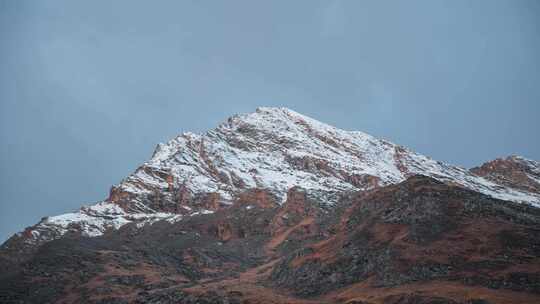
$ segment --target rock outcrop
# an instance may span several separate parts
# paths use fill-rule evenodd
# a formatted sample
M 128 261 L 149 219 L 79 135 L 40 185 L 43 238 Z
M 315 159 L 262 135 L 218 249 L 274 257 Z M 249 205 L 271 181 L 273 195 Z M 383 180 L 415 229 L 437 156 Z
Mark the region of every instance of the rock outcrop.
M 472 168 L 471 172 L 483 177 L 498 184 L 513 188 L 535 193 L 540 192 L 540 163 L 517 156 L 511 156 L 506 158 L 500 158 L 486 163 L 479 167 Z

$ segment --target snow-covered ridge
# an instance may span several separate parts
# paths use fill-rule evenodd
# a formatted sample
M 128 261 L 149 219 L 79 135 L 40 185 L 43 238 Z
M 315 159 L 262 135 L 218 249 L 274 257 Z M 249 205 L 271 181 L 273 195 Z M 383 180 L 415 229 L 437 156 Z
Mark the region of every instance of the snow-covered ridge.
M 330 205 L 335 203 L 331 194 L 342 191 L 363 190 L 400 182 L 414 174 L 427 175 L 442 181 L 456 184 L 497 198 L 540 206 L 540 194 L 519 190 L 501 185 L 474 174 L 463 168 L 446 164 L 413 152 L 403 147 L 358 131 L 347 131 L 336 128 L 285 108 L 259 108 L 253 113 L 232 116 L 214 129 L 202 134 L 184 133 L 164 144 L 159 144 L 151 158 L 114 188 L 114 194 L 106 201 L 93 206 L 83 208 L 77 212 L 49 218 L 35 226 L 32 234 L 43 235 L 45 230 L 61 235 L 71 228 L 79 226 L 83 234 L 90 236 L 100 235 L 108 229 L 117 229 L 128 222 L 149 223 L 161 219 L 177 220 L 184 216 L 208 212 L 208 199 L 205 195 L 216 192 L 219 205 L 231 204 L 238 193 L 253 188 L 264 188 L 274 193 L 282 202 L 285 198 L 287 191 L 295 185 L 321 195 L 320 199 Z
M 259 108 L 255 113 L 233 116 L 215 129 L 203 134 L 185 133 L 166 143 L 158 145 L 153 157 L 144 165 L 152 169 L 169 171 L 175 178 L 175 182 L 185 184 L 195 193 L 202 192 L 219 192 L 226 201 L 238 190 L 257 187 L 273 190 L 281 198 L 290 187 L 299 186 L 305 189 L 331 191 L 351 190 L 357 188 L 345 180 L 345 175 L 350 174 L 380 176 L 384 182 L 398 182 L 404 178 L 393 164 L 392 145 L 360 132 L 347 132 L 322 123 L 285 108 Z M 148 188 L 136 185 L 157 184 L 164 181 L 154 179 L 141 169 L 120 184 L 121 189 L 138 194 L 149 192 Z M 242 186 L 234 185 L 234 180 L 241 181 Z
M 161 212 L 151 213 L 128 213 L 118 206 L 118 205 L 106 202 L 101 202 L 94 205 L 86 206 L 75 212 L 45 218 L 30 230 L 31 238 L 25 240 L 31 243 L 53 239 L 63 235 L 71 231 L 90 237 L 100 236 L 108 230 L 115 230 L 129 223 L 135 223 L 139 226 L 150 224 L 160 220 L 166 220 L 172 223 L 182 219 L 182 215 Z
M 259 108 L 253 113 L 233 116 L 216 128 L 204 134 L 185 133 L 166 143 L 158 146 L 153 156 L 144 166 L 152 170 L 169 172 L 174 178 L 175 186 L 186 185 L 193 193 L 218 192 L 225 201 L 241 189 L 257 187 L 273 190 L 281 198 L 290 187 L 297 186 L 310 190 L 334 191 L 370 189 L 376 184 L 355 182 L 358 178 L 371 176 L 378 179 L 376 186 L 397 183 L 414 174 L 423 174 L 445 181 L 452 182 L 497 198 L 520 202 L 539 203 L 539 195 L 509 189 L 472 174 L 466 169 L 436 161 L 395 144 L 375 138 L 362 132 L 341 130 L 285 108 Z M 148 170 L 139 170 L 120 183 L 120 188 L 137 195 L 153 192 L 154 187 L 161 188 L 167 187 L 166 181 L 148 174 Z M 243 186 L 234 185 L 234 179 L 242 181 Z

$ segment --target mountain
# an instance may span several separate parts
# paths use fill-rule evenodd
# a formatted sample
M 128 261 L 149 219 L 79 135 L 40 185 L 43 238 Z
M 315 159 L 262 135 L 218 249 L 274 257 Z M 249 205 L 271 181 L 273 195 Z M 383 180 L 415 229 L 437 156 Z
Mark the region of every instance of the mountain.
M 512 302 L 536 303 L 540 297 L 540 163 L 516 156 L 495 160 L 469 170 L 437 161 L 400 146 L 357 131 L 341 130 L 285 108 L 258 108 L 256 112 L 231 117 L 214 129 L 202 134 L 184 133 L 166 143 L 157 146 L 150 160 L 112 188 L 107 199 L 71 213 L 43 218 L 39 223 L 12 237 L 0 247 L 0 302 L 129 303 L 504 303 Z
M 298 186 L 319 197 L 326 204 L 333 205 L 337 199 L 336 195 L 344 191 L 368 190 L 377 187 L 398 183 L 415 174 L 426 175 L 447 183 L 459 185 L 500 199 L 527 203 L 540 206 L 539 174 L 540 166 L 537 162 L 522 159 L 520 167 L 528 170 L 523 177 L 509 173 L 500 178 L 499 171 L 489 169 L 491 162 L 471 171 L 434 160 L 387 141 L 378 139 L 361 132 L 340 130 L 285 108 L 259 108 L 253 113 L 234 116 L 205 134 L 184 133 L 164 144 L 159 144 L 149 161 L 143 164 L 132 174 L 111 189 L 109 198 L 100 203 L 82 208 L 77 212 L 45 218 L 37 225 L 25 231 L 28 242 L 43 242 L 59 237 L 71 229 L 78 230 L 85 236 L 99 236 L 109 229 L 117 229 L 127 223 L 136 222 L 142 225 L 165 219 L 171 221 L 176 221 L 187 215 L 213 212 L 223 206 L 230 205 L 239 194 L 248 189 L 260 188 L 268 190 L 282 203 L 289 188 Z M 533 186 L 529 187 L 514 186 L 526 180 Z M 508 163 L 517 164 L 517 158 Z M 519 169 L 512 172 L 523 172 Z

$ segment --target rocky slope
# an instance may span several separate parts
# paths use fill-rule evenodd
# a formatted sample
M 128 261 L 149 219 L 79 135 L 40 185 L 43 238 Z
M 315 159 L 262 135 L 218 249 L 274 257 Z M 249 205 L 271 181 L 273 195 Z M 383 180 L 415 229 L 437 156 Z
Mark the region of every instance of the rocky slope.
M 0 303 L 364 303 L 437 303 L 441 304 L 474 303 L 539 303 L 540 296 L 540 209 L 528 205 L 499 200 L 461 187 L 449 185 L 425 176 L 413 176 L 401 183 L 342 196 L 331 209 L 320 208 L 324 203 L 299 188 L 292 188 L 281 206 L 267 191 L 249 191 L 230 206 L 209 214 L 194 215 L 173 223 L 162 221 L 140 227 L 132 223 L 98 237 L 84 237 L 68 233 L 63 237 L 40 246 L 37 252 L 18 262 L 0 258 Z
M 14 303 L 392 303 L 537 303 L 540 299 L 540 239 L 540 163 L 515 156 L 496 160 L 470 170 L 436 161 L 395 144 L 355 131 L 340 130 L 284 108 L 260 108 L 253 113 L 234 116 L 206 134 L 185 133 L 164 144 L 159 144 L 151 158 L 111 190 L 106 200 L 71 213 L 46 218 L 11 238 L 0 247 L 0 303 Z

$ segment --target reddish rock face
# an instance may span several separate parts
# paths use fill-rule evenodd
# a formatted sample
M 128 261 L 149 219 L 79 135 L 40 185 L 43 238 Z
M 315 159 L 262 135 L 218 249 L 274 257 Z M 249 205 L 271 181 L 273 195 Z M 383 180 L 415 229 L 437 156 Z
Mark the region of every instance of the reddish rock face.
M 174 191 L 174 176 L 170 175 L 167 175 L 166 177 L 166 181 L 168 185 L 168 191 L 170 192 Z
M 269 232 L 272 237 L 265 246 L 266 250 L 270 253 L 285 251 L 290 250 L 290 244 L 300 244 L 314 237 L 319 234 L 320 228 L 316 221 L 317 213 L 317 209 L 313 204 L 313 202 L 308 200 L 305 191 L 297 187 L 293 187 L 288 191 L 286 200 L 283 205 L 279 208 L 269 225 Z
M 307 217 L 314 216 L 315 210 L 307 201 L 306 193 L 301 189 L 295 187 L 290 189 L 287 194 L 287 199 L 278 212 L 270 225 L 270 229 L 273 235 L 281 233 L 288 228 L 298 224 L 301 221 Z
M 221 207 L 220 201 L 220 197 L 219 193 L 207 193 L 207 194 L 203 196 L 200 202 L 200 206 L 204 209 L 214 211 L 219 210 Z
M 130 206 L 132 205 L 131 202 L 130 198 L 132 194 L 121 189 L 117 187 L 113 186 L 114 187 L 111 187 L 109 195 L 106 201 L 113 203 L 119 206 L 124 210 L 129 210 Z
M 540 164 L 537 162 L 528 160 L 515 156 L 511 156 L 506 158 L 500 158 L 483 164 L 482 166 L 473 168 L 469 170 L 475 174 L 502 185 L 536 193 L 540 193 Z
M 175 195 L 174 202 L 178 205 L 177 209 L 176 207 L 177 213 L 184 214 L 188 213 L 192 210 L 192 206 L 190 206 L 191 204 L 192 198 L 191 194 L 189 190 L 185 185 L 186 184 L 182 184 L 176 192 Z
M 407 152 L 403 147 L 399 146 L 395 146 L 394 150 L 395 152 L 394 156 L 394 160 L 399 171 L 406 177 L 408 177 L 412 175 L 409 170 L 405 163 L 404 159 L 407 155 Z
M 379 177 L 366 174 L 362 174 L 362 175 L 355 174 L 351 175 L 346 172 L 341 172 L 341 173 L 345 180 L 353 185 L 358 188 L 361 189 L 367 190 L 382 186 L 381 180 Z
M 227 241 L 231 239 L 234 236 L 231 225 L 227 223 L 222 223 L 217 225 L 217 234 L 219 239 L 223 241 Z
M 286 161 L 294 167 L 295 169 L 309 172 L 322 175 L 331 175 L 335 176 L 337 174 L 337 170 L 331 168 L 327 160 L 313 157 L 306 156 L 300 157 L 292 157 L 294 156 L 286 156 Z
M 276 198 L 266 190 L 262 189 L 251 189 L 253 190 L 248 190 L 239 194 L 236 199 L 235 206 L 241 207 L 256 206 L 264 209 L 271 208 L 275 208 L 279 206 L 276 201 Z
M 112 188 L 111 186 L 109 197 L 107 198 L 107 202 L 108 201 L 115 203 L 128 198 L 129 195 L 130 194 L 118 188 L 113 186 Z

